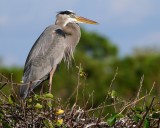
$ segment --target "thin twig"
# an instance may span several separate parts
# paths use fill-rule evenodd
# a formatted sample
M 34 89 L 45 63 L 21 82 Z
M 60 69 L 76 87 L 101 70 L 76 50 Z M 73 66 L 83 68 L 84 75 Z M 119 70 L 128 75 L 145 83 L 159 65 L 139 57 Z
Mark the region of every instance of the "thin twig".
M 1 76 L 5 79 L 7 80 L 5 81 L 9 81 L 7 77 L 6 77 L 0 73 L 0 77 Z
M 98 126 L 96 127 L 108 127 L 108 124 L 105 122 L 101 122 L 99 123 L 91 123 L 87 124 L 84 128 L 89 128 Z
M 77 91 L 76 96 L 75 104 L 77 104 L 78 96 L 80 83 L 80 73 L 81 65 L 80 63 L 78 74 L 77 78 L 78 78 L 77 84 L 77 88 L 76 93 Z
M 94 111 L 99 109 L 103 109 L 104 108 L 113 106 L 119 104 L 124 103 L 124 101 L 122 101 L 112 104 L 101 106 L 100 106 L 96 108 L 94 108 L 87 110 L 87 112 Z
M 0 84 L 8 84 L 19 85 L 23 85 L 20 83 L 16 83 L 8 81 L 9 82 L 0 82 Z
M 76 92 L 76 100 L 77 100 L 78 96 L 77 95 L 78 95 L 78 91 L 80 84 L 80 69 L 79 67 L 77 78 L 77 85 L 73 92 L 72 93 L 68 99 L 67 97 L 67 101 L 65 103 L 66 106 L 68 104 L 70 100 L 75 94 Z M 81 67 L 81 64 L 80 65 Z M 75 101 L 75 102 L 76 102 L 76 101 Z
M 160 124 L 160 119 L 158 119 L 158 123 L 157 128 L 159 128 Z
M 104 106 L 105 106 L 106 103 L 109 96 L 109 92 L 111 91 L 111 88 L 115 79 L 116 79 L 116 77 L 118 74 L 118 66 L 115 73 L 115 74 L 111 82 L 108 90 L 107 95 L 104 102 Z M 97 122 L 98 123 L 99 122 L 101 117 L 104 110 L 104 107 L 103 107 L 101 111 L 100 112 Z
M 139 91 L 138 89 L 137 95 L 135 99 L 135 101 L 138 99 L 139 99 L 139 97 L 143 83 L 144 79 L 144 75 L 141 77 Z M 134 104 L 133 104 L 134 106 L 136 105 Z M 135 102 L 135 103 L 136 103 L 137 102 Z
M 138 128 L 142 128 L 141 127 L 147 115 L 153 104 L 155 98 L 154 96 L 149 107 L 143 117 L 142 122 L 141 120 L 140 124 Z
M 13 73 L 11 73 L 11 79 L 10 83 L 11 81 L 12 92 L 15 97 L 16 99 L 17 97 L 17 99 L 20 103 L 20 100 L 16 92 L 15 91 L 13 83 Z M 17 85 L 17 84 L 16 83 L 16 85 Z
M 150 95 L 154 87 L 155 83 L 156 82 L 154 82 L 150 91 L 148 94 L 140 98 L 135 101 L 135 99 L 133 102 L 129 103 L 125 106 L 123 108 L 119 113 L 120 114 L 128 107 L 140 101 Z
M 6 85 L 8 84 L 6 83 L 4 83 L 0 88 L 0 90 Z
M 7 96 L 0 90 L 0 94 L 2 94 L 2 96 L 6 98 L 8 100 L 9 100 Z

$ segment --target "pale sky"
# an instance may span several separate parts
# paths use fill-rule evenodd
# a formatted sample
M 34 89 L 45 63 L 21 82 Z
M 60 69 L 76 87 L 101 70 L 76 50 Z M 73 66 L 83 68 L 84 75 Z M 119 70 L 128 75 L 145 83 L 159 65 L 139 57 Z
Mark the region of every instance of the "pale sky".
M 1 0 L 0 3 L 0 58 L 2 58 L 4 64 L 8 66 L 15 65 L 23 66 L 28 53 L 33 44 L 45 28 L 49 25 L 55 23 L 55 18 L 56 12 L 64 10 L 72 10 L 77 13 L 77 14 L 96 21 L 100 23 L 97 25 L 80 25 L 90 31 L 96 31 L 101 34 L 107 37 L 119 48 L 119 52 L 121 56 L 124 56 L 132 53 L 135 47 L 142 47 L 153 46 L 160 47 L 160 0 L 94 0 L 90 1 L 78 0 L 69 0 L 67 1 L 55 0 L 7 0 Z

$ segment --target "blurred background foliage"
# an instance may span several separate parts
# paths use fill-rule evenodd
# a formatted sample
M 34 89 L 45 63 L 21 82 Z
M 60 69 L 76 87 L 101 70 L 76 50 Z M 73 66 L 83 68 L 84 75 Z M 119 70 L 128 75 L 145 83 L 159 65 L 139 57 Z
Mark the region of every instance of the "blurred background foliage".
M 87 99 L 88 95 L 94 92 L 94 106 L 96 106 L 103 102 L 107 94 L 108 89 L 112 80 L 114 76 L 118 67 L 118 74 L 114 82 L 112 88 L 117 92 L 119 96 L 126 97 L 127 99 L 135 96 L 140 84 L 141 77 L 144 75 L 143 89 L 142 90 L 144 94 L 149 91 L 154 82 L 156 83 L 155 86 L 156 89 L 153 90 L 153 95 L 159 95 L 160 75 L 160 67 L 159 69 L 160 61 L 160 54 L 159 49 L 151 48 L 144 48 L 136 49 L 134 53 L 130 55 L 123 57 L 119 57 L 118 51 L 118 47 L 116 46 L 107 38 L 94 32 L 89 32 L 83 29 L 82 30 L 82 36 L 79 44 L 78 45 L 74 54 L 74 59 L 71 66 L 68 71 L 67 65 L 62 62 L 59 66 L 53 79 L 53 92 L 54 96 L 59 97 L 64 101 L 66 101 L 74 91 L 78 83 L 80 84 L 79 91 L 79 104 L 83 104 L 83 100 Z M 14 83 L 20 83 L 23 72 L 23 67 L 10 67 L 0 66 L 0 73 L 6 77 L 10 80 L 12 79 Z M 9 94 L 10 92 L 10 86 L 4 86 L 3 91 Z M 83 71 L 80 77 L 80 81 L 78 82 L 79 77 L 78 76 L 78 72 L 81 65 Z M 1 75 L 0 80 L 3 81 L 7 81 Z M 71 103 L 74 103 L 75 96 L 71 99 Z M 0 58 L 1 65 L 3 62 Z M 45 86 L 45 90 L 47 90 L 47 86 Z M 45 82 L 44 85 L 47 85 L 47 82 Z

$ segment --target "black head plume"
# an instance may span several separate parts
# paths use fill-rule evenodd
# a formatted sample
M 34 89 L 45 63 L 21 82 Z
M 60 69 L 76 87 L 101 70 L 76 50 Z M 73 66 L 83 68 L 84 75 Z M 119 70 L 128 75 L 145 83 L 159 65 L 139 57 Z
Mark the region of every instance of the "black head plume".
M 74 15 L 76 14 L 72 11 L 68 10 L 64 11 L 61 11 L 57 13 L 60 14 L 64 14 L 69 15 L 74 14 Z

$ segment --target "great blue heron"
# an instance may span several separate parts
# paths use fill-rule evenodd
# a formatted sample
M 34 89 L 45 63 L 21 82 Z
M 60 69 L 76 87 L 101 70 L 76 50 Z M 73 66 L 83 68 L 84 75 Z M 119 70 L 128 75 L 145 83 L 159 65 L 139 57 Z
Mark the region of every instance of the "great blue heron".
M 73 56 L 73 52 L 80 39 L 81 34 L 79 25 L 77 24 L 80 23 L 97 24 L 97 22 L 90 20 L 80 16 L 77 16 L 74 12 L 70 11 L 60 11 L 56 16 L 56 20 L 55 25 L 51 25 L 44 30 L 31 49 L 25 63 L 23 78 L 23 83 L 21 87 L 20 88 L 20 97 L 22 98 L 26 98 L 29 93 L 30 92 L 37 86 L 49 78 L 49 92 L 51 92 L 52 78 L 57 66 L 61 61 L 64 57 L 64 60 L 69 63 Z

